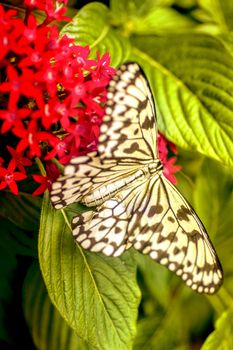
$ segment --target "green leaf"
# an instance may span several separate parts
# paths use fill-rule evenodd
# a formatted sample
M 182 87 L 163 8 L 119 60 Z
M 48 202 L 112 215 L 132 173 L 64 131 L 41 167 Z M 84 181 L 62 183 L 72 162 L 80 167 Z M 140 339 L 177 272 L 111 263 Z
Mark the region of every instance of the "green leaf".
M 127 2 L 123 1 L 112 0 L 111 4 L 113 23 L 121 28 L 121 30 L 126 36 L 133 33 L 142 34 L 158 34 L 170 32 L 178 32 L 193 28 L 194 22 L 189 18 L 182 15 L 174 9 L 167 7 L 171 1 L 161 1 L 147 0 L 149 1 L 132 0 Z
M 185 328 L 183 320 L 180 313 L 180 307 L 178 302 L 169 305 L 172 306 L 163 314 L 159 316 L 157 315 L 139 321 L 138 326 L 137 334 L 134 345 L 134 350 L 165 350 L 178 349 L 189 350 Z
M 94 58 L 97 51 L 103 54 L 107 51 L 110 53 L 111 59 L 111 65 L 116 66 L 129 58 L 130 46 L 128 39 L 122 36 L 119 31 L 111 28 L 109 9 L 104 5 L 98 2 L 94 2 L 83 7 L 74 18 L 72 22 L 63 27 L 61 34 L 66 34 L 70 37 L 74 38 L 77 44 L 82 45 L 90 45 Z
M 210 236 L 214 241 L 219 256 L 224 268 L 225 274 L 233 271 L 232 263 L 233 245 L 233 237 L 232 232 L 233 222 L 233 218 L 232 214 L 233 210 L 233 182 L 232 171 L 223 166 L 219 163 L 209 159 L 206 159 L 203 164 L 198 177 L 197 177 L 194 189 L 194 206 L 201 218 Z
M 154 299 L 158 301 L 158 303 L 164 307 L 168 307 L 167 306 L 170 300 L 170 291 L 171 277 L 172 273 L 168 269 L 152 260 L 149 256 L 144 255 L 135 251 L 135 258 L 144 283 L 149 293 Z
M 233 184 L 233 178 L 230 170 L 219 163 L 210 159 L 205 159 L 198 177 L 197 177 L 194 189 L 194 203 L 195 207 L 203 218 L 204 223 L 208 231 L 211 232 L 211 237 L 214 238 L 216 234 L 224 234 L 225 229 L 231 230 L 233 223 L 233 218 L 231 214 L 233 210 L 232 194 Z M 223 222 L 222 216 L 229 204 L 231 206 L 225 215 L 229 217 L 227 228 Z M 224 228 L 220 227 L 224 224 Z
M 228 0 L 199 0 L 199 5 L 203 12 L 199 12 L 199 16 L 197 16 L 198 19 L 203 20 L 204 23 L 214 23 L 220 32 L 230 32 L 233 28 L 232 15 L 233 17 L 233 2 Z
M 42 211 L 39 238 L 39 258 L 43 276 L 50 298 L 61 314 L 81 338 L 100 350 L 127 350 L 131 348 L 136 329 L 137 310 L 139 301 L 139 291 L 136 282 L 136 265 L 128 251 L 122 258 L 110 258 L 100 254 L 90 253 L 81 249 L 74 241 L 69 228 L 61 212 L 52 209 L 48 195 L 45 195 Z
M 139 17 L 144 15 L 151 11 L 153 8 L 158 7 L 162 7 L 173 5 L 171 4 L 175 1 L 173 0 L 148 0 L 144 1 L 138 0 L 130 0 L 126 2 L 125 0 L 110 0 L 110 7 L 112 11 L 115 15 L 117 17 L 122 21 L 126 19 L 126 17 Z
M 228 350 L 233 349 L 233 310 L 231 309 L 222 314 L 220 318 L 217 320 L 216 324 L 216 328 L 214 332 L 210 334 L 206 341 L 202 347 L 201 350 Z
M 231 56 L 225 48 L 221 41 L 216 38 L 200 34 L 192 35 L 185 35 L 172 35 L 165 37 L 143 36 L 132 39 L 133 44 L 137 47 L 133 49 L 133 54 L 130 58 L 139 62 L 145 70 L 150 81 L 156 102 L 160 130 L 172 141 L 184 149 L 195 150 L 203 154 L 221 161 L 229 166 L 233 167 L 233 97 L 232 93 L 233 89 L 233 61 Z
M 57 309 L 54 307 L 49 298 L 37 263 L 35 263 L 30 268 L 24 282 L 23 295 L 23 306 L 25 318 L 28 324 L 34 343 L 39 350 L 49 350 L 53 349 L 66 350 L 93 350 L 94 348 L 83 342 L 69 326 L 65 320 L 61 316 Z
M 33 197 L 32 195 L 24 193 L 20 193 L 20 195 L 16 196 L 10 192 L 5 191 L 1 192 L 0 201 L 0 215 L 6 218 L 12 222 L 17 226 L 24 230 L 31 231 L 38 231 L 39 227 L 40 212 L 41 204 L 41 198 L 37 197 Z

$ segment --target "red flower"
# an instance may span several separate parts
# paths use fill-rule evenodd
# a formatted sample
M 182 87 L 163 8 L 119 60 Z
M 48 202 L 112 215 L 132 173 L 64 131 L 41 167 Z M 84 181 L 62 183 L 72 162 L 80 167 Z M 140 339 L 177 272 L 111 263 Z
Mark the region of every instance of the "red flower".
M 57 179 L 60 174 L 60 173 L 56 165 L 50 162 L 51 163 L 46 164 L 46 166 L 47 176 L 39 175 L 36 174 L 32 176 L 34 180 L 35 181 L 41 185 L 34 191 L 32 195 L 35 196 L 37 196 L 45 192 L 46 189 L 51 190 L 51 186 L 53 182 Z
M 39 105 L 43 105 L 43 98 L 40 89 L 36 88 L 34 85 L 34 75 L 32 71 L 28 69 L 23 69 L 21 75 L 19 75 L 17 71 L 13 66 L 9 64 L 7 67 L 7 75 L 8 81 L 1 84 L 0 87 L 0 91 L 5 92 L 9 92 L 10 96 L 9 103 L 11 106 L 16 105 L 19 100 L 21 94 L 22 95 L 23 95 L 30 98 L 30 97 L 34 97 Z
M 9 102 L 8 107 L 8 109 L 6 110 L 0 110 L 0 119 L 3 119 L 3 123 L 1 128 L 1 132 L 4 133 L 8 132 L 14 125 L 16 121 L 24 119 L 31 113 L 31 110 L 26 108 L 18 109 L 17 108 L 15 105 L 11 106 Z
M 0 167 L 0 190 L 4 189 L 8 186 L 12 192 L 13 194 L 17 195 L 18 193 L 18 187 L 16 183 L 16 181 L 20 181 L 26 178 L 27 177 L 24 173 L 18 172 L 14 172 L 15 168 L 15 166 L 14 162 L 10 162 L 8 168 L 6 169 L 2 167 Z
M 30 8 L 36 8 L 42 10 L 44 10 L 44 2 L 46 1 L 42 0 L 24 0 L 25 5 L 29 7 Z
M 54 1 L 52 0 L 46 0 L 45 5 L 45 11 L 47 15 L 47 18 L 45 23 L 47 24 L 53 21 L 53 20 L 60 21 L 70 21 L 71 19 L 70 17 L 64 16 L 62 15 L 66 12 L 66 8 L 64 6 L 64 2 L 66 5 L 67 1 L 56 1 L 55 2 L 56 7 L 54 7 Z M 60 4 L 58 3 L 60 2 Z
M 26 172 L 24 166 L 30 166 L 32 165 L 32 161 L 29 159 L 23 156 L 23 152 L 19 152 L 15 151 L 12 147 L 8 146 L 7 147 L 7 148 L 12 157 L 11 163 L 12 162 L 14 162 L 16 168 L 17 167 L 20 171 L 20 172 L 25 174 Z
M 21 139 L 18 144 L 16 150 L 17 152 L 21 152 L 25 150 L 25 149 L 29 147 L 30 149 L 29 153 L 30 157 L 37 156 L 41 156 L 41 150 L 39 145 L 40 141 L 40 133 L 38 130 L 38 126 L 35 120 L 33 120 L 29 122 L 29 123 L 26 128 L 20 121 L 16 125 L 13 129 L 13 133 Z
M 110 56 L 108 52 L 106 53 L 101 57 L 99 53 L 97 51 L 97 64 L 95 70 L 92 71 L 92 76 L 94 80 L 102 80 L 111 78 L 116 72 L 116 70 L 108 65 L 110 65 Z
M 47 133 L 41 133 L 41 135 L 40 139 L 44 141 L 47 140 L 50 145 L 53 149 L 46 155 L 44 159 L 47 160 L 54 158 L 56 156 L 58 156 L 59 160 L 62 164 L 66 164 L 71 158 L 74 154 L 75 150 L 76 152 L 79 145 L 80 140 L 77 134 L 75 138 L 73 135 L 68 135 L 63 138 L 60 138 L 54 135 Z
M 163 162 L 164 168 L 163 173 L 166 178 L 171 182 L 176 185 L 177 184 L 177 180 L 174 174 L 175 173 L 181 170 L 182 167 L 179 165 L 175 165 L 173 164 L 177 161 L 176 157 L 172 157 L 168 159 L 167 158 L 166 162 Z
M 179 165 L 174 165 L 175 161 L 177 160 L 175 156 L 169 157 L 169 151 L 176 154 L 177 152 L 176 146 L 171 142 L 166 139 L 160 132 L 158 135 L 158 145 L 159 157 L 163 164 L 164 170 L 163 168 L 163 173 L 166 178 L 171 182 L 176 185 L 177 181 L 174 175 L 174 173 L 175 173 L 181 170 L 181 166 Z
M 36 175 L 32 175 L 33 178 L 35 182 L 39 183 L 40 185 L 32 194 L 33 196 L 37 196 L 45 192 L 45 190 L 50 188 L 51 187 L 51 183 L 47 176 L 40 175 L 34 174 Z

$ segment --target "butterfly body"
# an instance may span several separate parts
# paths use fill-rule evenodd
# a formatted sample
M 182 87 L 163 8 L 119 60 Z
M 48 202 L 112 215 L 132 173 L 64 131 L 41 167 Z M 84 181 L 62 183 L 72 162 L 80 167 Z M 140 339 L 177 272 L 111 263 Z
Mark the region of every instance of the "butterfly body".
M 163 167 L 160 161 L 154 161 L 144 165 L 141 169 L 135 170 L 132 174 L 128 175 L 127 173 L 119 180 L 117 180 L 93 190 L 90 187 L 90 193 L 86 195 L 79 201 L 89 207 L 97 206 L 101 204 L 108 199 L 112 198 L 116 194 L 124 188 L 134 186 L 135 183 L 139 183 L 154 176 L 158 176 L 162 171 Z
M 51 199 L 55 209 L 60 209 L 74 202 L 81 202 L 91 209 L 73 218 L 72 229 L 75 240 L 85 249 L 95 252 L 100 252 L 109 256 L 118 256 L 131 247 L 149 256 L 181 277 L 189 287 L 200 293 L 215 293 L 221 285 L 223 277 L 221 266 L 214 248 L 202 223 L 190 205 L 173 185 L 163 175 L 163 168 L 157 154 L 156 121 L 154 102 L 148 83 L 140 67 L 135 63 L 128 63 L 120 67 L 108 87 L 106 111 L 100 130 L 98 150 L 81 157 L 74 158 L 69 165 L 65 167 L 64 176 L 60 177 L 53 185 L 51 193 Z

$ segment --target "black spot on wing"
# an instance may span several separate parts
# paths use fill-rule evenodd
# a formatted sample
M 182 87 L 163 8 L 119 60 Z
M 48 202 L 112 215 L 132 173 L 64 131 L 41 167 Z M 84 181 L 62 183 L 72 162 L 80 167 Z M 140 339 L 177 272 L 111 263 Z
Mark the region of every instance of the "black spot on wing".
M 134 144 L 133 142 L 129 148 L 125 148 L 124 152 L 127 154 L 131 154 L 134 153 L 134 152 L 139 150 L 139 144 L 136 142 L 134 142 Z
M 183 221 L 181 220 L 188 221 L 189 221 L 189 217 L 187 216 L 192 215 L 192 211 L 188 208 L 186 208 L 186 207 L 182 205 L 179 210 L 178 210 L 176 215 L 177 215 L 178 220 Z
M 163 209 L 162 205 L 156 204 L 158 205 L 155 205 L 151 206 L 148 213 L 148 217 L 153 217 L 154 215 L 162 213 Z

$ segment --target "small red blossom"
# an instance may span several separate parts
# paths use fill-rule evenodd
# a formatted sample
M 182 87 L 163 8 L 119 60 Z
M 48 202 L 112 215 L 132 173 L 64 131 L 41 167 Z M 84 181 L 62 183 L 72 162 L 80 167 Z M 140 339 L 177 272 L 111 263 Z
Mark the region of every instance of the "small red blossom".
M 19 152 L 15 151 L 12 147 L 8 146 L 7 147 L 7 148 L 12 157 L 11 163 L 12 162 L 14 162 L 15 166 L 16 167 L 21 171 L 19 172 L 26 174 L 25 168 L 23 167 L 27 166 L 31 166 L 33 164 L 31 160 L 23 155 L 24 154 L 23 152 Z
M 177 180 L 174 174 L 182 169 L 180 165 L 175 165 L 173 164 L 177 161 L 176 157 L 172 157 L 168 159 L 167 160 L 167 161 L 163 163 L 164 167 L 163 175 L 167 177 L 166 178 L 175 185 L 177 184 Z
M 70 21 L 71 19 L 71 18 L 67 16 L 63 16 L 66 11 L 66 9 L 63 4 L 67 4 L 67 1 L 55 1 L 55 7 L 54 5 L 54 1 L 52 0 L 46 0 L 45 5 L 45 11 L 47 15 L 46 24 L 47 24 L 54 20 L 59 21 Z
M 60 174 L 59 170 L 58 169 L 55 164 L 54 164 L 50 162 L 46 164 L 46 168 L 47 176 L 39 175 L 38 174 L 32 175 L 33 178 L 35 182 L 39 183 L 41 185 L 33 192 L 33 196 L 37 196 L 45 192 L 46 189 L 51 190 L 52 183 L 57 179 Z
M 16 150 L 17 152 L 21 152 L 28 148 L 29 148 L 29 151 L 30 157 L 37 156 L 41 157 L 41 150 L 39 145 L 40 141 L 40 133 L 38 130 L 38 126 L 35 120 L 32 120 L 26 127 L 20 122 L 19 121 L 13 129 L 13 133 L 21 139 L 18 144 Z
M 99 53 L 97 51 L 97 63 L 96 67 L 92 72 L 92 76 L 94 80 L 102 80 L 105 78 L 110 79 L 108 78 L 114 75 L 116 71 L 114 68 L 110 67 L 110 57 L 109 53 L 106 53 L 101 57 Z
M 46 1 L 42 0 L 24 0 L 25 5 L 30 8 L 32 9 L 35 8 L 42 10 L 44 10 L 44 2 Z
M 78 151 L 78 148 L 80 144 L 80 140 L 79 135 L 74 135 L 76 136 L 70 135 L 68 135 L 61 139 L 57 137 L 58 138 L 53 137 L 55 138 L 50 137 L 48 140 L 50 145 L 52 146 L 52 150 L 46 155 L 45 160 L 48 160 L 53 158 L 57 155 L 59 160 L 61 164 L 67 164 L 74 155 L 77 155 Z
M 32 175 L 34 181 L 40 184 L 40 186 L 34 191 L 32 195 L 35 196 L 37 196 L 45 192 L 46 189 L 50 189 L 51 187 L 51 182 L 47 176 L 46 176 L 35 174 L 36 175 Z
M 175 156 L 170 156 L 169 158 L 169 151 L 170 151 L 174 154 L 178 153 L 177 152 L 176 146 L 171 142 L 166 139 L 160 132 L 158 135 L 158 145 L 159 157 L 163 164 L 163 173 L 166 178 L 171 182 L 174 184 L 178 184 L 176 178 L 174 174 L 182 169 L 180 165 L 175 165 L 176 160 L 177 160 Z
M 17 109 L 16 105 L 11 106 L 9 102 L 8 109 L 4 110 L 0 110 L 0 119 L 4 120 L 3 121 L 1 128 L 1 132 L 4 133 L 8 132 L 14 125 L 18 120 L 21 120 L 26 118 L 31 112 L 28 108 Z
M 16 183 L 16 181 L 20 181 L 26 178 L 27 176 L 23 173 L 19 172 L 15 172 L 15 164 L 12 162 L 11 161 L 7 169 L 2 167 L 0 167 L 0 190 L 4 189 L 7 187 L 9 187 L 12 193 L 16 195 L 18 195 L 18 187 Z
M 9 97 L 9 103 L 12 107 L 12 105 L 16 105 L 19 100 L 20 96 L 21 95 L 22 95 L 29 98 L 32 97 L 36 99 L 38 104 L 41 105 L 43 100 L 42 96 L 39 90 L 35 87 L 34 82 L 34 76 L 33 71 L 32 71 L 28 69 L 23 69 L 21 75 L 19 75 L 17 71 L 13 66 L 9 64 L 7 67 L 7 73 L 8 81 L 1 84 L 0 87 L 0 92 L 9 92 L 10 96 Z

